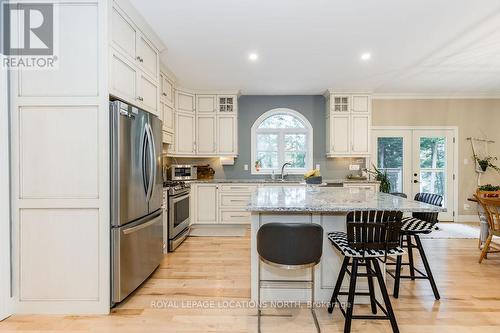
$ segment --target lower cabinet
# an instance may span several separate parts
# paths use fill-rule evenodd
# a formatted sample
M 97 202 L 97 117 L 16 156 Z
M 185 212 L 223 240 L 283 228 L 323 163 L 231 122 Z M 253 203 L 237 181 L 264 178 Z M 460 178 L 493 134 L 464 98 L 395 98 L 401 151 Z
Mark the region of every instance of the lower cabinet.
M 350 188 L 354 190 L 362 190 L 360 189 L 366 190 L 370 190 L 374 192 L 378 192 L 380 187 L 379 183 L 345 183 L 344 182 L 343 187 L 348 188 Z
M 194 209 L 193 224 L 250 224 L 251 220 L 251 213 L 246 210 L 246 206 L 251 198 L 252 192 L 257 189 L 257 185 L 239 184 L 192 184 L 192 192 Z

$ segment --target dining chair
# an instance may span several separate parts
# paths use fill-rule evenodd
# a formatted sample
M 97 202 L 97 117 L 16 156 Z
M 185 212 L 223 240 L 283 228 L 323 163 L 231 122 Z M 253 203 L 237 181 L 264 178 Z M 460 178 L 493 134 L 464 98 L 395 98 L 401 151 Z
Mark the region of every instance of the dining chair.
M 487 239 L 484 245 L 479 259 L 479 263 L 482 263 L 483 259 L 486 258 L 488 253 L 495 253 L 500 252 L 500 249 L 489 250 L 492 248 L 491 244 L 493 236 L 500 236 L 500 197 L 489 197 L 484 195 L 484 193 L 479 192 L 474 195 L 483 208 L 486 214 L 487 219 L 489 228 L 489 231 Z

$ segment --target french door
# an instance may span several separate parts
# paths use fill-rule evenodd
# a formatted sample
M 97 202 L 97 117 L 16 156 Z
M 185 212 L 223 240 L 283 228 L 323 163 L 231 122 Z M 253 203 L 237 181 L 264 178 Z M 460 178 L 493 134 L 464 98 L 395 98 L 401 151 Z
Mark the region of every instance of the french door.
M 454 129 L 403 129 L 399 128 L 391 129 L 374 129 L 372 133 L 373 137 L 373 164 L 379 169 L 388 174 L 391 185 L 391 192 L 401 192 L 407 194 L 408 198 L 413 198 L 416 193 L 423 192 L 438 194 L 443 196 L 443 206 L 447 208 L 447 212 L 439 214 L 439 219 L 443 221 L 453 221 L 454 215 Z

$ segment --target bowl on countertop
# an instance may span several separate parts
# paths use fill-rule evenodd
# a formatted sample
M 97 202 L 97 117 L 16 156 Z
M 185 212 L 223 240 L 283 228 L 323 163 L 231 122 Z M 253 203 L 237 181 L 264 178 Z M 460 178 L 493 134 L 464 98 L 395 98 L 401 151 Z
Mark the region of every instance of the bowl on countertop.
M 323 179 L 322 176 L 312 176 L 314 177 L 309 177 L 305 179 L 306 184 L 316 185 L 321 184 L 322 184 Z

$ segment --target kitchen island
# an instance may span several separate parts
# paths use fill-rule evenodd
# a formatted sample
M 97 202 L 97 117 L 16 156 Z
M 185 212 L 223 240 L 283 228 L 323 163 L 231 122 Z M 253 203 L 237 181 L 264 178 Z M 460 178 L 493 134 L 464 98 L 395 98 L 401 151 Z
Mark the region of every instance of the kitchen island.
M 320 225 L 324 228 L 323 249 L 323 255 L 321 261 L 315 268 L 315 300 L 329 302 L 342 262 L 343 257 L 330 243 L 327 237 L 328 233 L 334 231 L 346 231 L 345 219 L 348 212 L 358 210 L 398 210 L 405 213 L 418 212 L 442 212 L 446 209 L 392 195 L 358 188 L 299 187 L 283 185 L 258 188 L 253 194 L 247 208 L 251 213 L 251 292 L 252 300 L 257 300 L 258 272 L 258 254 L 256 250 L 256 237 L 259 226 L 271 222 L 294 223 L 315 223 Z M 263 301 L 269 300 L 286 301 L 306 301 L 310 299 L 310 291 L 307 284 L 280 282 L 279 286 L 266 284 L 262 284 L 261 297 Z M 266 280 L 310 280 L 310 270 L 282 270 L 261 262 L 261 279 Z M 366 279 L 360 279 L 357 289 L 361 291 L 367 291 L 367 284 L 362 282 Z M 344 280 L 343 290 L 347 285 L 347 280 Z

